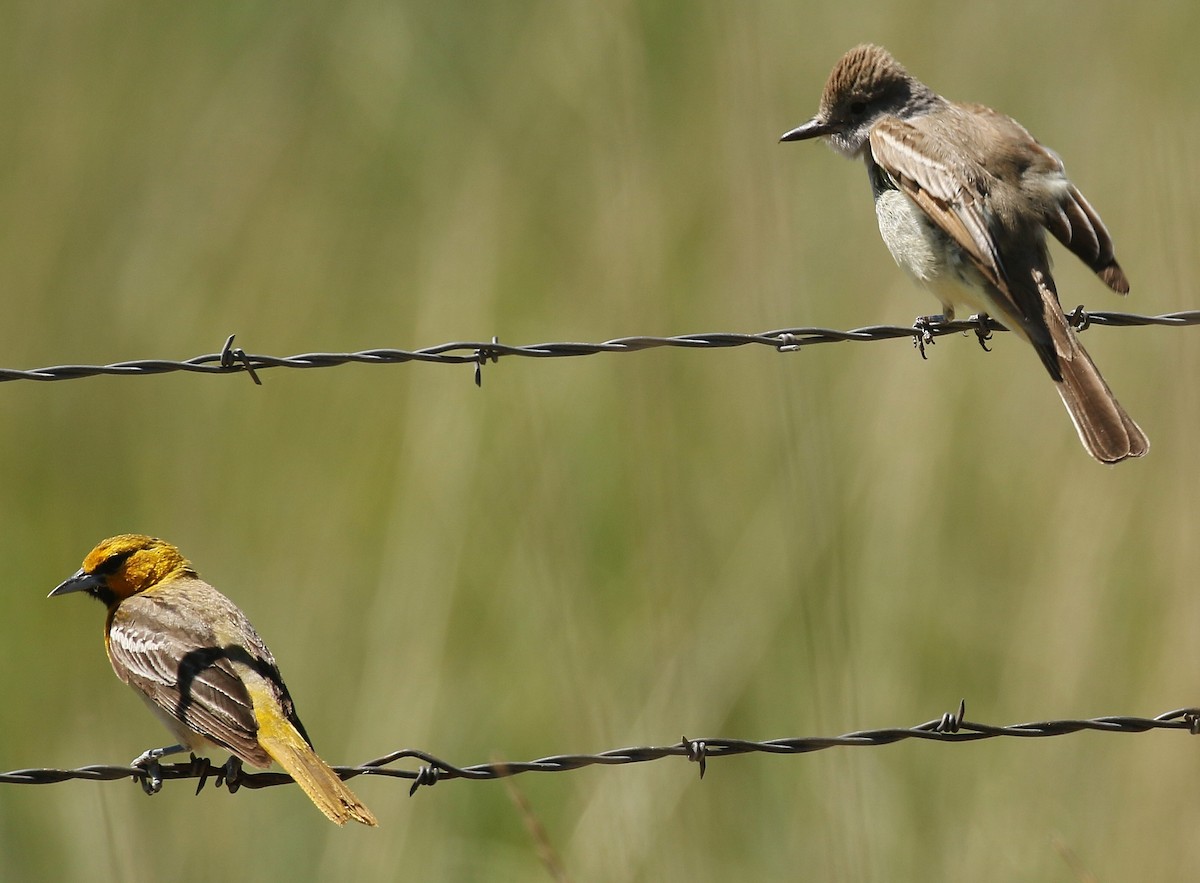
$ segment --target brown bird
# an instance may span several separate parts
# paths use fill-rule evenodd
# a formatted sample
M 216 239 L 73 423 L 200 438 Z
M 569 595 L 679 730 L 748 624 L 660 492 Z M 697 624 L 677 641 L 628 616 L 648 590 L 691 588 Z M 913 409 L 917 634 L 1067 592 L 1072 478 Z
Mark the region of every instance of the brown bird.
M 376 818 L 314 751 L 271 653 L 244 614 L 230 599 L 202 580 L 176 547 L 157 538 L 130 534 L 105 539 L 88 554 L 81 569 L 51 592 L 50 597 L 83 591 L 107 605 L 105 645 L 116 676 L 132 687 L 178 739 L 180 744 L 145 752 L 134 765 L 186 750 L 203 753 L 206 746 L 215 746 L 254 766 L 267 767 L 274 760 L 287 771 L 323 813 L 339 825 L 351 820 L 375 827 Z
M 1033 345 L 1054 382 L 1087 451 L 1100 462 L 1113 463 L 1147 454 L 1150 442 L 1114 396 L 1064 316 L 1052 277 L 1044 233 L 1048 230 L 1118 294 L 1127 294 L 1129 283 L 1116 260 L 1111 237 L 1095 210 L 1066 176 L 1061 160 L 1013 119 L 982 105 L 950 102 L 913 77 L 882 47 L 867 44 L 853 48 L 832 68 L 815 117 L 781 136 L 784 142 L 822 137 L 838 154 L 864 160 L 871 183 L 881 235 L 898 264 L 940 300 L 946 320 L 953 320 L 957 306 L 994 317 Z

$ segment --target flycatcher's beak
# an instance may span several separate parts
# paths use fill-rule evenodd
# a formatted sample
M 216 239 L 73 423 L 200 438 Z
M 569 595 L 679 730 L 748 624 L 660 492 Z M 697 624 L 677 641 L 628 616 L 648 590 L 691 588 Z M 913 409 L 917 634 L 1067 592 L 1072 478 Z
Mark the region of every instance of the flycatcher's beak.
M 837 126 L 822 120 L 820 116 L 817 116 L 782 135 L 779 141 L 783 142 L 807 140 L 826 135 L 832 134 L 838 130 Z
M 71 577 L 56 587 L 47 597 L 54 597 L 76 592 L 85 592 L 103 587 L 102 579 L 81 569 Z

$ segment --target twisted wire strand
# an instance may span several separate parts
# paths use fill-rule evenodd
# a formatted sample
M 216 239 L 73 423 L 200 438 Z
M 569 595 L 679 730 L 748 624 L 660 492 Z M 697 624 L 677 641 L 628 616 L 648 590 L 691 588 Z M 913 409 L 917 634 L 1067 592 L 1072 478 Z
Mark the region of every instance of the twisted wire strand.
M 880 747 L 911 739 L 944 744 L 971 742 L 996 738 L 1043 738 L 1092 731 L 1108 733 L 1142 733 L 1158 730 L 1176 730 L 1200 735 L 1200 708 L 1180 708 L 1149 718 L 1130 716 L 1109 716 L 1086 719 L 1047 720 L 1000 726 L 966 720 L 964 701 L 956 710 L 916 726 L 856 731 L 833 737 L 794 737 L 760 741 L 722 738 L 688 739 L 667 745 L 619 748 L 592 754 L 555 755 L 524 762 L 495 762 L 459 767 L 423 750 L 402 749 L 358 765 L 332 768 L 344 779 L 369 776 L 411 780 L 410 795 L 422 786 L 453 779 L 488 781 L 530 772 L 559 773 L 597 765 L 623 765 L 644 763 L 680 756 L 697 764 L 702 778 L 710 760 L 751 753 L 798 755 L 831 748 Z M 131 778 L 147 788 L 148 780 L 198 779 L 197 794 L 211 777 L 232 792 L 244 787 L 255 789 L 291 783 L 293 778 L 283 772 L 245 772 L 237 764 L 214 767 L 204 758 L 194 758 L 188 762 L 150 766 L 91 765 L 75 769 L 26 769 L 0 773 L 0 784 L 52 784 L 72 780 L 110 781 Z M 396 768 L 391 765 L 404 760 L 418 761 L 417 768 Z
M 210 374 L 248 373 L 256 384 L 262 384 L 257 373 L 272 368 L 327 368 L 350 364 L 398 364 L 414 362 L 476 365 L 476 383 L 480 383 L 482 365 L 507 357 L 552 358 L 634 352 L 663 347 L 715 349 L 753 345 L 767 346 L 781 352 L 792 352 L 817 344 L 882 341 L 908 338 L 924 353 L 925 346 L 946 335 L 974 331 L 982 341 L 992 333 L 1008 330 L 987 316 L 948 322 L 933 317 L 917 321 L 912 327 L 877 325 L 842 331 L 818 327 L 787 328 L 754 333 L 715 332 L 667 337 L 644 336 L 623 337 L 596 343 L 578 342 L 549 342 L 523 346 L 502 344 L 495 337 L 489 342 L 456 341 L 415 350 L 385 348 L 348 352 L 314 352 L 282 357 L 250 353 L 233 345 L 234 335 L 230 335 L 220 351 L 179 361 L 162 359 L 124 361 L 106 365 L 63 365 L 24 370 L 0 367 L 0 382 L 21 380 L 56 381 L 98 376 L 152 375 L 179 372 Z M 1117 312 L 1086 312 L 1081 305 L 1067 315 L 1070 322 L 1081 331 L 1095 325 L 1123 327 L 1150 326 L 1188 326 L 1200 324 L 1200 311 L 1187 311 L 1151 316 Z

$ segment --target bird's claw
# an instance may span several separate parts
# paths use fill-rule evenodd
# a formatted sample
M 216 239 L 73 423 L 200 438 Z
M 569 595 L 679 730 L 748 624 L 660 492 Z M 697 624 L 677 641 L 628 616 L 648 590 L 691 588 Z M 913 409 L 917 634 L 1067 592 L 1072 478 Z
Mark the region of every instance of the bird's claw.
M 157 757 L 151 757 L 147 759 L 140 758 L 131 765 L 144 769 L 144 774 L 136 777 L 144 792 L 149 796 L 158 793 L 162 788 L 161 765 Z
M 970 321 L 975 325 L 974 331 L 980 345 L 985 352 L 992 352 L 987 344 L 992 337 L 992 331 L 989 316 L 985 313 L 980 313 L 971 317 Z
M 943 324 L 946 320 L 945 316 L 938 314 L 926 316 L 920 316 L 915 319 L 912 327 L 915 332 L 912 345 L 919 350 L 922 359 L 927 359 L 926 352 L 926 346 L 932 346 L 937 341 L 933 332 L 933 327 L 938 324 Z
M 185 750 L 183 745 L 173 745 L 164 747 L 149 749 L 145 751 L 131 762 L 130 767 L 144 769 L 144 775 L 134 775 L 145 793 L 149 795 L 158 793 L 162 787 L 162 782 L 160 758 L 164 756 Z
M 214 786 L 219 788 L 223 784 L 230 793 L 235 793 L 241 787 L 242 769 L 242 762 L 236 756 L 230 756 L 227 762 L 217 769 Z

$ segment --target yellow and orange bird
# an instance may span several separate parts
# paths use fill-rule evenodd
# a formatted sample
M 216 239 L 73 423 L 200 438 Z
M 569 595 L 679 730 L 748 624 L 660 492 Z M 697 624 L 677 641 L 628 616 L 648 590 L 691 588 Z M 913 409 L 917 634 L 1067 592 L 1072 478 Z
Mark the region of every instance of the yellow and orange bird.
M 340 825 L 349 820 L 376 827 L 377 819 L 313 750 L 272 654 L 239 607 L 201 578 L 176 547 L 160 539 L 128 533 L 104 540 L 87 555 L 80 570 L 53 590 L 49 597 L 84 591 L 107 606 L 105 640 L 107 655 L 117 676 L 135 690 L 181 743 L 144 753 L 139 761 L 188 750 L 203 753 L 205 746 L 213 745 L 258 768 L 278 761 L 326 816 Z

